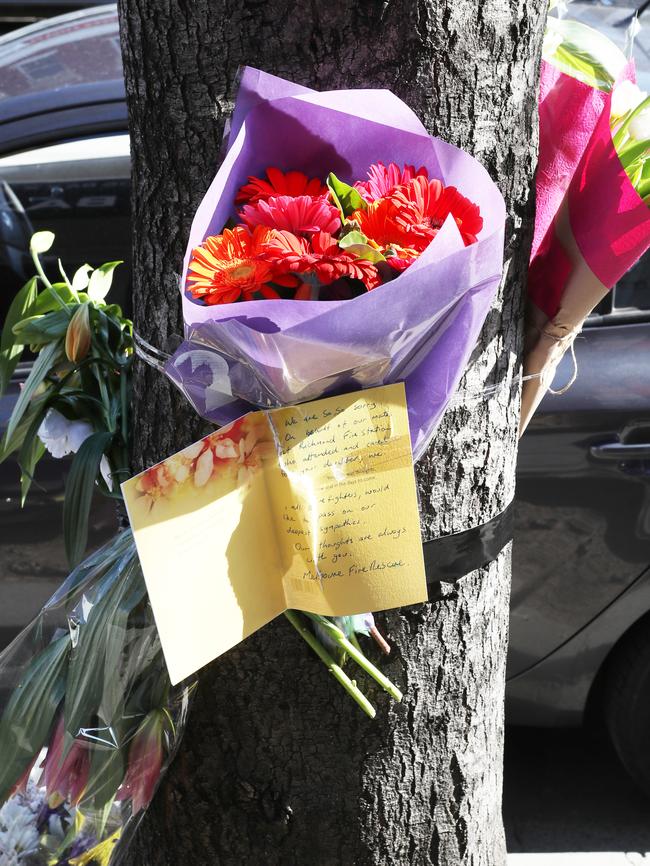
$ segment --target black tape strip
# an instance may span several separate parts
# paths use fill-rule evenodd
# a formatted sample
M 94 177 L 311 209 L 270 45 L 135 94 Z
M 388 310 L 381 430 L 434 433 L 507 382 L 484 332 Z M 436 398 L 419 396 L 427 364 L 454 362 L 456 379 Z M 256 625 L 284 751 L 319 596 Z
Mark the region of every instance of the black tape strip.
M 514 503 L 511 503 L 506 509 L 484 524 L 456 534 L 445 536 L 425 542 L 423 546 L 427 585 L 431 585 L 442 582 L 455 582 L 465 575 L 486 565 L 497 557 L 507 543 L 512 540 L 514 532 Z

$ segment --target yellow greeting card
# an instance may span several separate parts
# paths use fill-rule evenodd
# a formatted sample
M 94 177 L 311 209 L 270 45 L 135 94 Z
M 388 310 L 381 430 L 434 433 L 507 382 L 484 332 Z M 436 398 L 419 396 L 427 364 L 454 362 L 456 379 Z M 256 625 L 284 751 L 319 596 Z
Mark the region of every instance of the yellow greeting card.
M 396 384 L 271 411 L 250 413 L 121 485 L 172 682 L 179 682 L 289 608 L 338 616 L 381 610 L 426 601 L 427 595 L 404 387 Z

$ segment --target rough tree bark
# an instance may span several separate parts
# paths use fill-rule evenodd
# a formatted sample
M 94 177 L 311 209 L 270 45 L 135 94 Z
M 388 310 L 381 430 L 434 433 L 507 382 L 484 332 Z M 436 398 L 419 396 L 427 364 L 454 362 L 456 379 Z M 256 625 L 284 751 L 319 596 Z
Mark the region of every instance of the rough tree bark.
M 536 153 L 535 97 L 545 0 L 359 0 L 347 4 L 277 0 L 119 0 L 132 138 L 136 328 L 155 345 L 181 330 L 178 275 L 193 213 L 215 172 L 224 124 L 233 105 L 237 67 L 247 63 L 318 89 L 373 86 L 389 88 L 412 106 L 431 132 L 472 152 L 484 163 L 506 197 L 508 216 L 505 279 L 461 388 L 471 394 L 492 383 L 502 385 L 490 399 L 462 401 L 451 408 L 427 454 L 417 467 L 424 539 L 482 523 L 507 505 L 513 495 L 518 399 L 515 382 L 519 363 L 521 298 L 531 232 L 531 185 Z M 501 815 L 504 670 L 507 638 L 510 551 L 486 568 L 441 591 L 429 605 L 388 613 L 381 619 L 395 650 L 386 670 L 405 692 L 403 704 L 391 706 L 377 693 L 378 718 L 370 723 L 338 688 L 282 618 L 205 670 L 181 751 L 127 855 L 133 866 L 177 866 L 182 862 L 223 866 L 410 864 L 498 866 L 506 861 Z M 194 439 L 202 427 L 162 376 L 138 364 L 135 383 L 134 468 L 141 469 Z

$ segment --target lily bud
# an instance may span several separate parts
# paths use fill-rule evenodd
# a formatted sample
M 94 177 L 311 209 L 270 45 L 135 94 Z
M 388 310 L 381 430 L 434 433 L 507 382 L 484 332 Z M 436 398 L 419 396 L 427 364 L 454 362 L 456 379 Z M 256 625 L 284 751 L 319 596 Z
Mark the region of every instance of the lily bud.
M 71 319 L 67 329 L 65 341 L 65 350 L 67 358 L 74 363 L 78 363 L 85 358 L 90 348 L 91 340 L 91 335 L 88 304 L 83 303 L 78 305 Z
M 164 760 L 163 742 L 165 722 L 165 716 L 161 710 L 153 710 L 146 717 L 135 734 L 130 747 L 128 766 L 125 777 L 115 797 L 117 801 L 131 800 L 132 815 L 136 814 L 147 807 L 153 798 L 156 786 L 161 774 Z
M 53 808 L 68 800 L 74 805 L 79 802 L 87 786 L 89 776 L 91 755 L 88 744 L 75 739 L 66 752 L 66 736 L 63 717 L 60 717 L 51 740 L 45 759 L 41 765 L 42 772 L 39 784 L 45 787 L 49 804 Z

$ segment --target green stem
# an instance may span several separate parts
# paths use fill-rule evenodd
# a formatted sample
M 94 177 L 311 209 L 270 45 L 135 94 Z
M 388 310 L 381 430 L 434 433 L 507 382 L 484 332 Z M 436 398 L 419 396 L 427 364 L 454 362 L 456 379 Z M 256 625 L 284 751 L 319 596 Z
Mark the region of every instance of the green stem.
M 308 627 L 300 621 L 299 617 L 295 611 L 289 610 L 285 612 L 285 616 L 311 648 L 320 658 L 335 678 L 370 718 L 374 718 L 376 713 L 372 705 L 355 684 L 332 658 Z
M 122 439 L 126 447 L 128 443 L 128 416 L 127 383 L 127 377 L 126 366 L 123 366 L 119 371 L 120 379 L 121 416 L 121 427 Z
M 110 402 L 108 392 L 104 378 L 100 371 L 95 370 L 95 377 L 97 381 L 104 410 L 104 414 L 106 423 L 106 427 L 109 432 L 114 432 L 115 428 L 111 421 Z
M 31 255 L 34 265 L 39 276 L 43 282 L 46 288 L 61 307 L 63 309 L 67 311 L 70 317 L 72 314 L 68 305 L 63 300 L 49 280 L 44 271 L 37 253 L 32 251 Z
M 355 647 L 342 631 L 325 617 L 315 614 L 305 612 L 306 615 L 327 631 L 335 642 L 389 694 L 397 701 L 401 701 L 403 696 L 401 692 L 377 667 L 373 665 L 361 651 Z
M 636 190 L 641 198 L 644 199 L 650 194 L 650 179 L 641 182 Z

